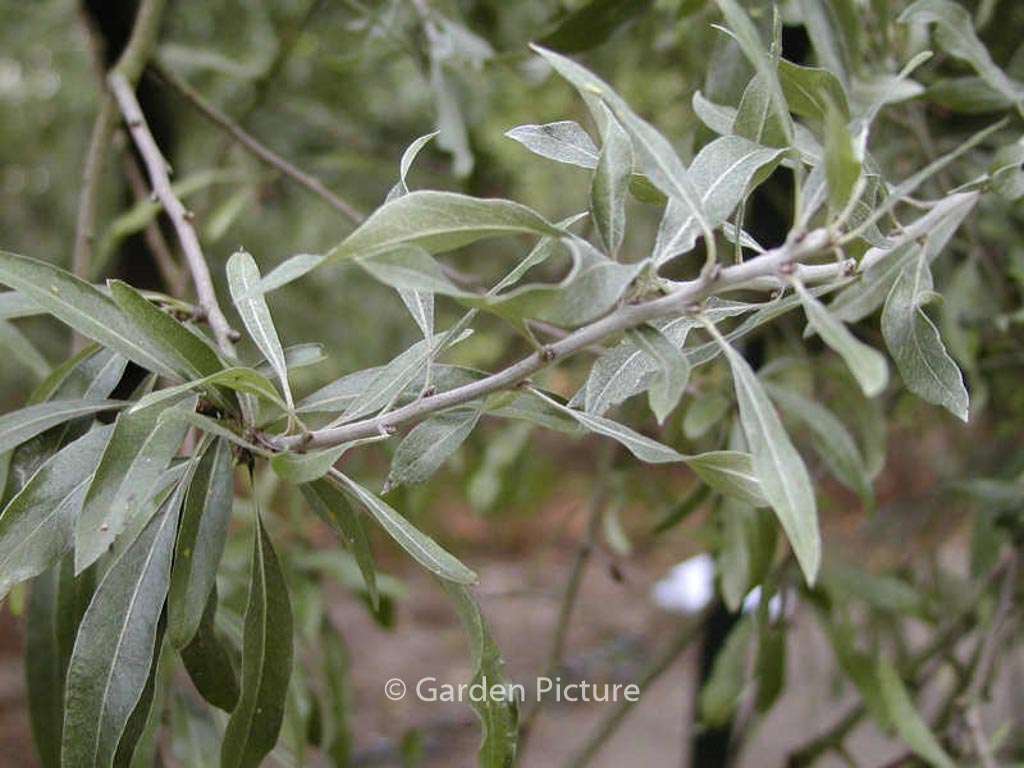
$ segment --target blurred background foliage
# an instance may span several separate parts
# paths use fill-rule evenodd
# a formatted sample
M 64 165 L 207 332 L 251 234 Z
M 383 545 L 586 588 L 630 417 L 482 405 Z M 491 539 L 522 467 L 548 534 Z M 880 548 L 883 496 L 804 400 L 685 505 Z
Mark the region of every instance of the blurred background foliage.
M 409 177 L 411 187 L 449 189 L 521 200 L 554 222 L 586 208 L 589 176 L 585 170 L 543 161 L 502 135 L 517 124 L 588 119 L 575 92 L 527 53 L 526 42 L 538 40 L 577 54 L 690 157 L 711 137 L 696 118 L 689 99 L 698 88 L 713 102 L 736 105 L 752 72 L 726 36 L 711 26 L 720 20 L 714 4 L 691 0 L 629 1 L 608 29 L 558 25 L 586 3 L 551 0 L 436 0 L 425 2 L 353 0 L 179 0 L 169 4 L 159 46 L 159 60 L 246 129 L 366 214 L 378 206 L 398 177 L 398 158 L 413 139 L 440 128 L 442 134 L 421 153 Z M 868 517 L 856 496 L 830 484 L 822 515 L 838 519 L 825 546 L 849 546 L 848 557 L 891 567 L 916 588 L 914 612 L 935 619 L 948 584 L 934 558 L 945 535 L 958 535 L 980 563 L 992 558 L 994 514 L 978 515 L 972 540 L 964 530 L 971 491 L 989 511 L 1024 468 L 1020 431 L 1024 406 L 1021 293 L 1024 289 L 1024 209 L 1018 200 L 987 194 L 934 268 L 946 299 L 938 311 L 944 336 L 970 382 L 973 424 L 963 429 L 943 411 L 892 391 L 881 403 L 862 403 L 823 346 L 801 340 L 802 318 L 790 316 L 758 335 L 758 356 L 773 361 L 772 375 L 794 387 L 821 387 L 830 408 L 869 437 L 889 431 L 889 467 L 877 487 L 878 511 Z M 97 102 L 95 62 L 82 9 L 75 0 L 0 3 L 0 228 L 4 248 L 69 267 L 82 163 Z M 336 210 L 242 152 L 151 70 L 143 76 L 141 99 L 186 202 L 196 213 L 200 235 L 215 278 L 238 246 L 253 252 L 263 273 L 292 254 L 325 252 L 353 228 Z M 594 441 L 572 445 L 521 425 L 488 424 L 474 434 L 441 476 L 450 482 L 399 490 L 395 505 L 414 518 L 433 512 L 429 526 L 444 526 L 436 501 L 455 497 L 484 515 L 525 516 L 590 494 Z M 350 371 L 383 363 L 420 337 L 396 294 L 354 266 L 331 266 L 273 293 L 269 300 L 284 343 L 320 342 L 328 360 L 294 372 L 294 388 L 304 394 Z M 978 88 L 965 64 L 940 53 L 914 75 L 924 88 L 919 98 L 885 112 L 873 132 L 871 149 L 879 163 L 901 178 L 964 140 L 1006 109 Z M 109 152 L 102 191 L 94 277 L 122 276 L 140 287 L 166 291 L 139 231 L 156 210 L 145 198 L 136 200 L 124 179 L 125 136 L 119 134 Z M 614 475 L 615 514 L 604 523 L 604 537 L 615 556 L 653 548 L 652 527 L 698 508 L 679 474 L 639 467 Z M 878 71 L 895 71 L 930 42 L 894 23 L 903 4 L 890 0 L 858 0 L 860 61 L 876 61 Z M 995 61 L 1014 78 L 1024 79 L 1024 4 L 1010 0 L 966 2 Z M 694 397 L 667 424 L 660 439 L 687 451 L 719 447 L 730 401 L 720 394 Z M 487 315 L 450 359 L 464 365 L 490 370 L 528 350 L 528 343 L 499 320 Z M 751 201 L 744 224 L 766 247 L 780 241 L 790 227 L 790 181 L 781 171 Z M 465 249 L 446 263 L 489 286 L 522 256 L 522 242 L 490 240 Z M 635 260 L 651 248 L 661 208 L 632 199 L 624 255 Z M 721 544 L 720 517 L 709 515 L 698 537 L 674 529 L 657 563 Z M 799 2 L 783 3 L 783 57 L 811 65 L 815 56 L 800 22 Z M 18 324 L 53 364 L 64 358 L 67 330 L 49 319 L 31 318 Z M 0 399 L 6 410 L 22 404 L 32 372 L 10 356 L 0 371 Z M 982 174 L 991 158 L 973 154 L 938 176 L 921 197 L 939 194 Z M 269 473 L 257 494 L 276 501 L 301 532 L 300 499 L 280 496 Z M 696 394 L 728 391 L 722 366 L 707 366 L 691 383 Z M 569 394 L 581 383 L 585 368 L 568 365 L 544 383 Z M 522 544 L 496 524 L 475 537 L 481 549 Z M 624 405 L 623 422 L 651 425 L 645 406 L 635 400 Z M 747 1 L 746 6 L 767 37 L 772 4 Z M 444 329 L 461 315 L 460 307 L 439 298 L 437 326 Z M 387 465 L 373 449 L 353 459 L 379 471 Z M 863 550 L 854 550 L 844 514 L 853 512 Z M 108 14 L 131 14 L 132 2 L 97 3 Z M 823 385 L 808 373 L 834 370 L 834 384 Z M 901 546 L 912 533 L 927 543 L 918 550 Z M 853 592 L 859 577 L 846 577 L 842 589 Z M 235 557 L 244 571 L 245 536 Z M 879 610 L 892 609 L 889 591 Z M 978 477 L 1007 482 L 985 486 Z

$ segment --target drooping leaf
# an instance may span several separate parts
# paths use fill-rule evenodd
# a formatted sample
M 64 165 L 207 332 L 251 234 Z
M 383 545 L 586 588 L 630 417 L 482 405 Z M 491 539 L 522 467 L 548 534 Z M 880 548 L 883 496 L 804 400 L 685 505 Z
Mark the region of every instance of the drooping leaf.
M 371 547 L 362 516 L 353 510 L 346 497 L 334 480 L 324 478 L 300 486 L 304 496 L 321 518 L 325 520 L 351 550 L 361 573 L 371 605 L 377 611 L 380 603 L 376 569 Z
M 928 726 L 917 711 L 899 675 L 886 659 L 880 658 L 877 665 L 877 673 L 882 698 L 890 720 L 900 735 L 911 749 L 930 764 L 939 768 L 952 768 L 956 765 L 940 744 Z
M 996 65 L 985 46 L 977 36 L 970 13 L 962 6 L 950 0 L 917 0 L 899 16 L 900 23 L 915 23 L 934 24 L 936 28 L 936 40 L 943 49 L 951 55 L 968 62 L 985 82 L 1018 106 L 1024 98 L 1024 85 L 1008 77 L 1005 72 Z
M 449 581 L 461 584 L 471 584 L 477 582 L 477 575 L 436 543 L 433 539 L 415 527 L 385 502 L 365 488 L 336 470 L 332 470 L 331 476 L 337 480 L 345 492 L 367 510 L 370 514 L 393 539 L 411 556 L 433 574 Z
M 831 348 L 841 356 L 866 396 L 872 397 L 882 392 L 888 382 L 888 366 L 883 355 L 873 348 L 862 342 L 816 298 L 810 294 L 802 284 L 798 282 L 795 287 L 802 301 L 807 318 L 812 327 Z
M 881 325 L 886 344 L 908 389 L 927 401 L 944 407 L 963 421 L 968 421 L 969 397 L 959 368 L 947 352 L 937 328 L 922 308 L 931 291 L 931 276 L 927 261 L 920 255 L 916 262 L 905 267 L 889 292 L 882 315 Z
M 716 570 L 719 575 L 721 595 L 726 606 L 731 612 L 737 612 L 742 608 L 744 600 L 751 590 L 763 582 L 772 564 L 776 548 L 778 527 L 768 510 L 759 510 L 739 499 L 726 497 L 717 508 L 717 516 L 721 526 L 721 547 L 716 558 Z
M 170 497 L 137 538 L 114 562 L 100 583 L 80 626 L 67 674 L 66 707 L 62 749 L 62 764 L 67 767 L 111 765 L 122 733 L 145 687 L 153 656 L 158 623 L 167 591 L 181 492 Z
M 175 648 L 181 649 L 191 641 L 203 618 L 205 608 L 214 587 L 216 574 L 225 544 L 233 497 L 232 459 L 228 442 L 207 438 L 206 444 L 200 447 L 185 479 L 188 489 L 184 497 L 169 588 L 167 613 L 168 639 Z
M 608 113 L 606 117 L 604 143 L 591 187 L 591 207 L 594 219 L 608 255 L 614 258 L 618 252 L 624 236 L 626 221 L 625 203 L 628 184 L 632 171 L 632 147 L 629 137 L 614 116 Z
M 94 400 L 77 399 L 73 400 L 57 400 L 44 402 L 26 407 L 0 416 L 0 453 L 5 452 L 27 441 L 52 427 L 80 417 L 126 407 L 130 403 L 113 400 Z
M 265 297 L 259 288 L 261 278 L 259 269 L 253 257 L 245 251 L 238 251 L 231 256 L 227 265 L 227 273 L 229 288 L 237 310 L 251 338 L 274 369 L 277 375 L 289 409 L 293 409 L 293 400 L 288 378 L 288 371 L 284 351 L 270 313 Z
M 196 689 L 205 700 L 226 712 L 232 712 L 239 700 L 239 684 L 232 661 L 224 640 L 216 631 L 215 619 L 218 602 L 216 588 L 209 592 L 197 627 L 187 644 L 180 648 L 181 659 Z
M 7 505 L 0 516 L 0 600 L 4 597 L 15 584 L 35 576 L 56 563 L 71 549 L 75 519 L 81 508 L 98 459 L 111 435 L 112 427 L 104 427 L 95 430 L 67 446 L 43 464 L 19 492 Z
M 522 125 L 507 131 L 505 136 L 518 142 L 537 155 L 560 162 L 594 170 L 599 162 L 600 151 L 588 133 L 575 121 L 560 121 L 543 125 Z
M 736 623 L 715 658 L 710 676 L 701 689 L 699 696 L 699 713 L 701 722 L 707 726 L 721 726 L 729 720 L 735 710 L 740 696 L 747 682 L 748 665 L 747 660 L 749 647 L 753 637 L 753 622 L 748 618 Z
M 814 491 L 806 466 L 787 435 L 777 414 L 756 376 L 745 359 L 714 330 L 714 334 L 728 361 L 733 377 L 743 430 L 753 461 L 753 466 L 767 499 L 778 516 L 808 582 L 813 584 L 820 564 L 821 544 Z
M 477 603 L 468 589 L 462 585 L 440 581 L 461 620 L 469 641 L 474 674 L 469 683 L 484 685 L 485 695 L 470 703 L 481 722 L 482 734 L 477 756 L 477 765 L 481 768 L 506 768 L 514 764 L 518 737 L 517 708 L 514 696 L 493 696 L 494 688 L 504 686 L 507 693 L 511 690 L 500 653 Z
M 258 514 L 256 519 L 248 599 L 245 614 L 240 693 L 225 730 L 221 752 L 221 765 L 225 768 L 256 768 L 276 744 L 283 720 L 285 704 L 293 661 L 293 639 L 292 612 L 287 585 L 277 556 Z
M 354 710 L 352 685 L 350 673 L 350 661 L 344 639 L 329 619 L 325 618 L 321 626 L 321 646 L 323 650 L 323 674 L 326 681 L 325 730 L 323 741 L 324 749 L 335 768 L 351 765 L 353 744 L 352 721 Z
M 578 53 L 598 46 L 610 39 L 618 30 L 646 11 L 652 5 L 652 0 L 589 0 L 560 19 L 555 28 L 542 37 L 539 42 L 546 47 L 566 53 Z
M 439 414 L 416 425 L 405 437 L 396 449 L 386 486 L 390 489 L 400 485 L 422 483 L 431 477 L 466 439 L 475 427 L 480 415 L 479 408 L 453 410 Z
M 112 300 L 90 284 L 61 269 L 42 261 L 6 252 L 0 250 L 0 282 L 7 284 L 80 333 L 119 352 L 148 370 L 175 377 L 175 372 L 163 362 L 161 358 Z
M 119 416 L 88 488 L 81 511 L 74 524 L 76 574 L 91 565 L 132 521 L 149 501 L 160 476 L 178 451 L 185 433 L 185 425 L 180 422 L 160 421 L 160 416 L 167 407 L 178 407 L 162 403 L 152 408 Z M 189 402 L 182 405 L 183 410 L 194 410 L 194 403 Z
M 164 649 L 163 641 L 165 629 L 164 622 L 160 621 L 154 634 L 152 657 L 149 671 L 142 691 L 129 716 L 119 739 L 112 764 L 114 768 L 130 768 L 152 764 L 155 758 L 156 745 L 153 741 L 153 732 L 160 723 L 160 705 L 154 706 Z
M 404 152 L 400 161 L 400 169 L 399 180 L 393 188 L 389 191 L 386 202 L 409 193 L 409 189 L 406 182 L 408 173 L 420 152 L 429 142 L 437 136 L 439 132 L 435 131 L 419 137 L 412 142 Z
M 745 452 L 730 450 L 719 450 L 687 457 L 687 465 L 709 486 L 723 495 L 733 497 L 747 504 L 757 507 L 768 506 L 761 483 L 755 473 L 751 456 Z

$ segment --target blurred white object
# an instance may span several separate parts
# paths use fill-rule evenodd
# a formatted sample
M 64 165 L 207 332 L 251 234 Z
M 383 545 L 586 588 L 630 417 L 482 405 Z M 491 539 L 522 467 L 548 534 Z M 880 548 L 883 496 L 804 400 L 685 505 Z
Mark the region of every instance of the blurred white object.
M 715 594 L 715 563 L 712 557 L 706 554 L 700 554 L 673 566 L 665 578 L 655 583 L 652 589 L 652 600 L 656 605 L 664 610 L 688 614 L 699 613 L 711 603 Z M 756 586 L 745 597 L 741 608 L 744 614 L 757 610 L 761 599 L 761 586 Z M 777 621 L 781 613 L 783 606 L 781 595 L 777 593 L 770 598 L 768 605 L 769 618 L 773 622 Z
M 666 577 L 655 584 L 652 590 L 652 598 L 655 604 L 665 610 L 683 613 L 698 613 L 710 603 L 714 596 L 715 563 L 708 554 L 699 554 L 674 566 Z

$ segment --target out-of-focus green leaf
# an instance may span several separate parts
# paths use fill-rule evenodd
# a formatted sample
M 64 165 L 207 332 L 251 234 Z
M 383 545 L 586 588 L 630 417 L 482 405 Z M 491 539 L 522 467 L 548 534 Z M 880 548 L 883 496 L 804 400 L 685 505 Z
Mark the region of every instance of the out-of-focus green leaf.
M 288 370 L 284 352 L 270 313 L 265 297 L 259 289 L 260 272 L 253 257 L 245 251 L 238 251 L 231 256 L 227 265 L 228 284 L 237 310 L 250 336 L 261 352 L 277 373 L 288 408 L 293 409 L 293 400 L 288 379 Z
M 114 562 L 99 585 L 80 626 L 67 674 L 66 708 L 61 762 L 66 766 L 111 765 L 119 739 L 145 687 L 151 668 L 159 619 L 166 596 L 181 494 L 180 490 L 169 498 L 133 543 Z
M 719 423 L 728 411 L 732 403 L 731 399 L 718 392 L 709 392 L 699 394 L 690 400 L 685 413 L 682 426 L 684 435 L 689 439 L 694 440 L 703 436 L 715 425 Z
M 0 600 L 16 584 L 39 574 L 57 562 L 71 547 L 75 519 L 80 510 L 98 458 L 111 434 L 112 427 L 104 427 L 93 431 L 64 448 L 43 465 L 11 500 L 0 515 Z
M 407 484 L 418 484 L 424 482 L 435 473 L 458 447 L 465 441 L 479 420 L 480 410 L 476 408 L 453 410 L 436 415 L 416 425 L 405 437 L 396 449 L 386 484 L 388 489 Z
M 621 28 L 646 11 L 652 5 L 652 0 L 589 0 L 584 4 L 577 7 L 562 19 L 554 29 L 542 37 L 539 42 L 546 47 L 566 53 L 578 53 L 598 46 L 607 41 Z
M 124 408 L 130 403 L 111 400 L 83 400 L 78 399 L 48 401 L 26 407 L 0 416 L 0 452 L 5 452 L 29 440 L 52 427 L 83 416 Z
M 175 693 L 171 706 L 172 755 L 183 765 L 187 765 L 191 768 L 218 768 L 220 738 L 207 707 L 202 707 L 191 697 L 186 698 L 182 693 Z
M 784 689 L 786 665 L 786 629 L 784 623 L 778 623 L 762 628 L 758 636 L 758 646 L 755 672 L 758 682 L 758 689 L 756 707 L 762 713 L 769 711 L 778 700 Z
M 847 204 L 861 174 L 861 160 L 849 129 L 838 108 L 832 102 L 828 102 L 825 119 L 825 169 L 829 203 L 832 210 L 838 212 Z
M 88 283 L 61 269 L 42 261 L 6 252 L 0 250 L 0 281 L 15 289 L 63 322 L 88 337 L 119 352 L 148 370 L 175 377 L 175 372 L 165 364 L 157 353 L 111 299 Z
M 224 440 L 206 438 L 206 443 L 199 449 L 184 481 L 187 485 L 175 549 L 175 557 L 170 580 L 167 611 L 168 637 L 174 647 L 180 649 L 191 641 L 204 616 L 204 610 L 214 586 L 216 574 L 224 548 L 233 499 L 233 480 L 232 459 L 229 446 Z
M 256 768 L 276 744 L 283 720 L 285 704 L 293 661 L 293 622 L 288 590 L 279 561 L 258 514 L 256 518 L 248 599 L 244 619 L 244 633 L 239 697 L 225 729 L 221 752 L 221 767 L 226 768 Z
M 1013 106 L 1013 102 L 1004 94 L 994 88 L 983 78 L 976 76 L 942 79 L 930 85 L 925 93 L 926 98 L 930 101 L 957 112 L 965 114 L 986 114 L 1004 112 Z
M 970 12 L 962 6 L 950 0 L 917 0 L 900 15 L 899 22 L 908 24 L 919 23 L 936 25 L 936 39 L 941 48 L 953 56 L 968 62 L 987 84 L 1002 94 L 1011 102 L 1019 105 L 1024 97 L 1024 85 L 1008 77 L 1005 72 L 996 65 L 988 51 L 975 32 Z
M 486 695 L 479 701 L 473 701 L 472 705 L 482 725 L 481 741 L 477 756 L 477 765 L 483 768 L 505 768 L 514 764 L 518 737 L 517 710 L 515 699 L 512 695 L 494 696 L 492 692 L 495 687 L 504 686 L 506 695 L 511 692 L 510 683 L 505 672 L 504 662 L 479 607 L 468 589 L 464 586 L 446 581 L 440 581 L 461 620 L 469 640 L 473 669 L 473 675 L 469 684 L 483 685 Z
M 323 674 L 326 684 L 325 729 L 323 741 L 324 751 L 329 757 L 334 768 L 342 768 L 351 765 L 353 744 L 352 721 L 354 707 L 349 655 L 344 639 L 326 617 L 321 624 L 321 646 L 323 650 Z
M 928 726 L 917 711 L 902 680 L 889 662 L 883 658 L 879 658 L 877 666 L 877 672 L 882 697 L 892 723 L 897 731 L 911 749 L 918 755 L 937 768 L 955 768 L 955 764 L 942 747 Z
M 756 376 L 745 359 L 714 330 L 732 371 L 743 431 L 753 458 L 753 466 L 767 499 L 778 516 L 808 582 L 814 583 L 821 558 L 821 543 L 814 490 L 804 462 L 792 444 L 775 410 Z
M 715 658 L 710 676 L 701 689 L 698 702 L 700 720 L 705 725 L 711 727 L 720 726 L 729 721 L 747 682 L 748 658 L 750 646 L 753 636 L 753 622 L 748 618 L 736 623 Z
M 161 422 L 159 418 L 165 409 L 165 403 L 152 408 L 119 416 L 98 464 L 74 527 L 76 574 L 91 565 L 140 512 L 147 503 L 161 474 L 178 451 L 185 433 L 185 425 L 180 422 Z M 194 402 L 184 403 L 183 409 L 194 410 Z
M 815 50 L 819 63 L 843 82 L 847 81 L 849 75 L 847 68 L 848 54 L 843 44 L 843 29 L 834 16 L 837 4 L 826 0 L 799 0 L 798 4 L 804 24 Z
M 927 261 L 922 254 L 916 262 L 905 267 L 889 292 L 882 315 L 881 325 L 886 344 L 908 389 L 927 401 L 944 407 L 963 421 L 968 421 L 969 397 L 959 368 L 946 351 L 937 328 L 921 307 L 931 295 L 931 276 Z
M 331 475 L 340 482 L 342 489 L 368 511 L 387 533 L 411 556 L 432 573 L 444 579 L 460 584 L 474 584 L 477 580 L 477 575 L 436 543 L 433 539 L 411 524 L 388 504 L 362 486 L 336 470 L 332 470 Z
M 29 369 L 36 378 L 43 379 L 49 374 L 51 367 L 48 361 L 30 340 L 16 327 L 5 320 L 0 319 L 0 349 L 4 349 L 12 355 L 14 359 Z
M 216 588 L 209 592 L 198 625 L 187 643 L 180 650 L 181 659 L 196 689 L 205 700 L 226 712 L 232 712 L 239 700 L 239 685 L 235 670 L 224 640 L 216 632 L 215 619 L 218 602 Z

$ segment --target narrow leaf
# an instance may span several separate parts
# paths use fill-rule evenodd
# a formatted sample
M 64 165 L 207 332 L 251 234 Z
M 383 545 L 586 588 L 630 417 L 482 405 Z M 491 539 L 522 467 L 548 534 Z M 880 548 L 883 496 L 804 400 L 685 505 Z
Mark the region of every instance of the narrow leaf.
M 256 519 L 248 600 L 245 613 L 240 692 L 237 703 L 226 726 L 221 753 L 221 767 L 226 768 L 256 768 L 276 744 L 283 720 L 285 703 L 293 660 L 293 640 L 292 613 L 287 586 L 280 564 L 258 513 Z
M 231 712 L 239 701 L 239 684 L 230 654 L 223 639 L 216 632 L 215 619 L 218 601 L 217 593 L 214 588 L 208 595 L 196 630 L 188 642 L 180 651 L 181 659 L 196 689 L 206 701 L 226 712 Z
M 575 121 L 561 121 L 544 125 L 522 125 L 507 131 L 505 136 L 518 142 L 537 155 L 560 162 L 590 169 L 597 168 L 600 151 L 586 131 Z
M 597 227 L 608 255 L 614 258 L 618 252 L 623 240 L 626 222 L 625 203 L 628 184 L 632 171 L 632 147 L 629 137 L 615 117 L 607 113 L 604 143 L 591 188 L 591 207 Z
M 77 400 L 55 400 L 32 405 L 0 416 L 0 453 L 5 452 L 27 441 L 52 427 L 77 418 L 107 411 L 123 408 L 130 404 L 122 401 L 104 400 Z
M 879 658 L 877 668 L 877 674 L 880 685 L 880 692 L 890 721 L 911 749 L 930 764 L 939 768 L 954 768 L 956 764 L 941 746 L 933 733 L 917 711 L 899 675 L 886 659 Z
M 435 473 L 448 458 L 466 439 L 475 427 L 481 412 L 476 408 L 454 410 L 439 414 L 415 426 L 403 439 L 396 450 L 386 484 L 388 489 L 405 484 L 418 484 L 424 482 Z

